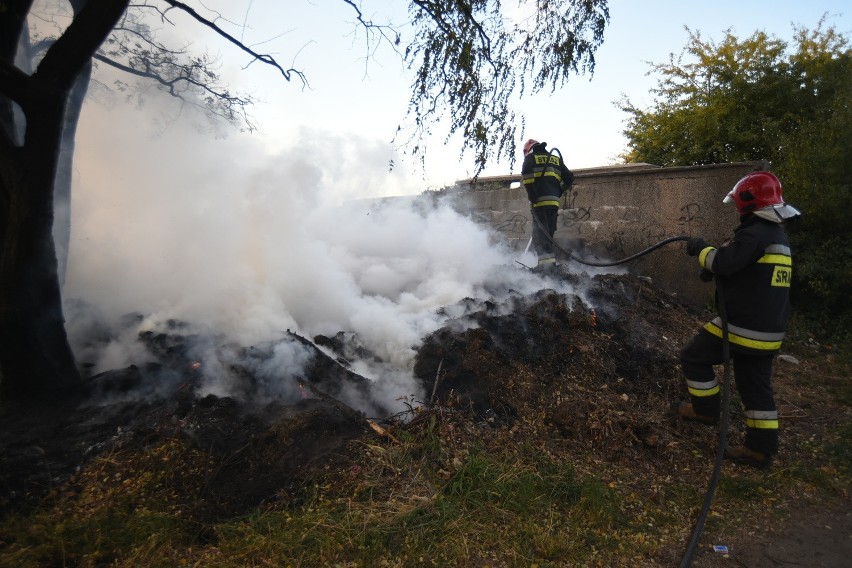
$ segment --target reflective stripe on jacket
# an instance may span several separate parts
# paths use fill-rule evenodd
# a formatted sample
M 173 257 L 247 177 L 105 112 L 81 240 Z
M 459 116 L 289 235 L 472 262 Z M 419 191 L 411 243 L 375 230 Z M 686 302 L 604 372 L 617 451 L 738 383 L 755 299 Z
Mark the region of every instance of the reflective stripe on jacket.
M 534 145 L 532 150 L 524 159 L 522 167 L 522 180 L 532 207 L 551 206 L 558 207 L 560 198 L 563 192 L 572 185 L 575 175 L 563 164 L 559 155 L 547 152 L 545 142 Z
M 787 236 L 782 226 L 751 215 L 736 228 L 733 239 L 718 248 L 710 246 L 699 252 L 698 260 L 701 267 L 712 271 L 719 279 L 724 297 L 728 320 L 729 338 L 732 344 L 754 352 L 771 353 L 780 349 L 791 310 L 789 294 L 792 271 L 792 258 Z M 705 329 L 718 337 L 722 336 L 721 319 L 717 318 L 705 325 Z

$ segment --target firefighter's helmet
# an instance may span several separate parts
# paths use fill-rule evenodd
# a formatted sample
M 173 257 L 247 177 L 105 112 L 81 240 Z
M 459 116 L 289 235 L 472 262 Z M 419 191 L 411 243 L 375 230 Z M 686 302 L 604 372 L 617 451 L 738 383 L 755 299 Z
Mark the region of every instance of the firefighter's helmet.
M 523 147 L 523 152 L 525 156 L 530 152 L 533 146 L 539 143 L 537 140 L 532 139 L 528 139 L 525 143 Z
M 757 171 L 748 174 L 738 181 L 724 199 L 723 203 L 734 203 L 740 216 L 752 213 L 762 218 L 779 223 L 800 215 L 799 210 L 784 202 L 780 180 L 771 172 Z

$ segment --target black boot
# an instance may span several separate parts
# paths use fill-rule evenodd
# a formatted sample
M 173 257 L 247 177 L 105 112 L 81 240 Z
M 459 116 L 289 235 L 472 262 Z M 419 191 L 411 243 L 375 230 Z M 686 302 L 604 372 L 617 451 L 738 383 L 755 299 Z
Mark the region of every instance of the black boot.
M 752 467 L 763 470 L 769 469 L 772 461 L 772 456 L 769 454 L 752 450 L 744 446 L 738 446 L 734 447 L 728 446 L 725 451 L 724 458 L 735 463 Z
M 699 423 L 709 425 L 714 425 L 718 423 L 718 416 L 703 415 L 696 413 L 691 403 L 687 402 L 673 403 L 673 408 L 678 418 L 688 421 L 698 422 Z

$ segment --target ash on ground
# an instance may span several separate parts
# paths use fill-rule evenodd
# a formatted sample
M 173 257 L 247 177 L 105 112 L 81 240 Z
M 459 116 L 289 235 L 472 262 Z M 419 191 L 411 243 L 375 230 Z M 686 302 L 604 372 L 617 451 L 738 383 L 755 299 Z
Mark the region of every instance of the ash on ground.
M 417 427 L 419 417 L 435 409 L 451 409 L 479 427 L 508 431 L 519 421 L 535 421 L 569 450 L 572 444 L 603 449 L 614 459 L 635 459 L 635 453 L 669 446 L 679 434 L 668 413 L 669 404 L 685 395 L 676 355 L 701 321 L 699 313 L 654 287 L 649 279 L 627 275 L 578 275 L 565 273 L 543 283 L 567 284 L 584 291 L 583 297 L 546 287 L 531 296 L 508 292 L 503 301 L 467 298 L 446 313 L 463 313 L 421 341 L 412 369 L 423 399 L 407 401 L 408 412 L 397 413 L 372 402 L 371 381 L 350 370 L 350 359 L 374 357 L 350 333 L 306 338 L 288 331 L 279 341 L 248 347 L 215 344 L 215 338 L 206 338 L 215 350 L 229 352 L 227 369 L 218 364 L 215 372 L 228 374 L 232 392 L 224 397 L 204 391 L 206 365 L 190 347 L 199 341 L 181 322 L 172 322 L 164 332 L 140 334 L 152 361 L 88 377 L 84 391 L 47 406 L 2 405 L 0 435 L 0 506 L 6 508 L 33 502 L 84 468 L 86 463 L 109 452 L 155 447 L 170 438 L 190 443 L 208 464 L 194 512 L 207 520 L 241 514 L 269 500 L 299 500 L 300 489 L 314 477 L 351 463 L 350 441 Z M 258 370 L 282 353 L 282 345 L 310 351 L 286 395 L 271 396 L 270 379 Z

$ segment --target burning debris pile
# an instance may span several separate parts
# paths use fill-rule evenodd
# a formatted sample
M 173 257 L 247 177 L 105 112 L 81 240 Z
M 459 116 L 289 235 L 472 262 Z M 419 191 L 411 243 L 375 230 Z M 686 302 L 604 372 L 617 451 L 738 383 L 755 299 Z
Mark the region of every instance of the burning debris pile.
M 419 352 L 415 372 L 427 388 L 432 387 L 435 403 L 462 405 L 472 413 L 494 425 L 507 425 L 520 418 L 529 421 L 538 418 L 564 438 L 584 445 L 621 447 L 633 443 L 653 447 L 662 444 L 670 423 L 666 414 L 670 402 L 683 395 L 677 351 L 695 330 L 697 317 L 669 296 L 653 288 L 648 279 L 609 275 L 592 278 L 586 300 L 546 289 L 530 297 L 516 297 L 501 305 L 483 301 L 480 309 L 465 317 L 462 332 L 457 321 L 426 338 Z
M 265 501 L 296 499 L 300 488 L 314 477 L 350 464 L 351 440 L 382 435 L 392 442 L 397 432 L 418 427 L 419 417 L 439 408 L 452 410 L 469 421 L 494 429 L 514 428 L 518 423 L 535 424 L 538 431 L 566 443 L 599 449 L 619 460 L 625 447 L 652 448 L 667 444 L 675 433 L 667 414 L 669 403 L 683 394 L 676 354 L 700 321 L 696 314 L 653 286 L 650 280 L 627 275 L 574 275 L 566 273 L 545 281 L 542 290 L 530 296 L 509 291 L 502 300 L 469 298 L 445 308 L 446 324 L 422 340 L 412 369 L 421 391 L 403 403 L 408 412 L 396 413 L 375 400 L 372 381 L 352 370 L 354 359 L 379 361 L 349 333 L 308 338 L 289 331 L 276 341 L 248 347 L 217 343 L 215 337 L 198 338 L 183 323 L 172 320 L 164 331 L 138 334 L 151 356 L 148 362 L 90 377 L 85 394 L 45 410 L 5 409 L 1 438 L 0 504 L 7 506 L 41 496 L 47 489 L 71 478 L 98 455 L 152 449 L 170 439 L 194 449 L 204 474 L 198 477 L 192 515 L 215 519 L 245 513 Z M 211 392 L 207 380 L 211 374 L 227 378 L 228 394 Z M 208 344 L 208 359 L 198 358 L 197 344 Z M 559 290 L 585 290 L 581 296 Z M 281 388 L 282 376 L 291 387 Z

